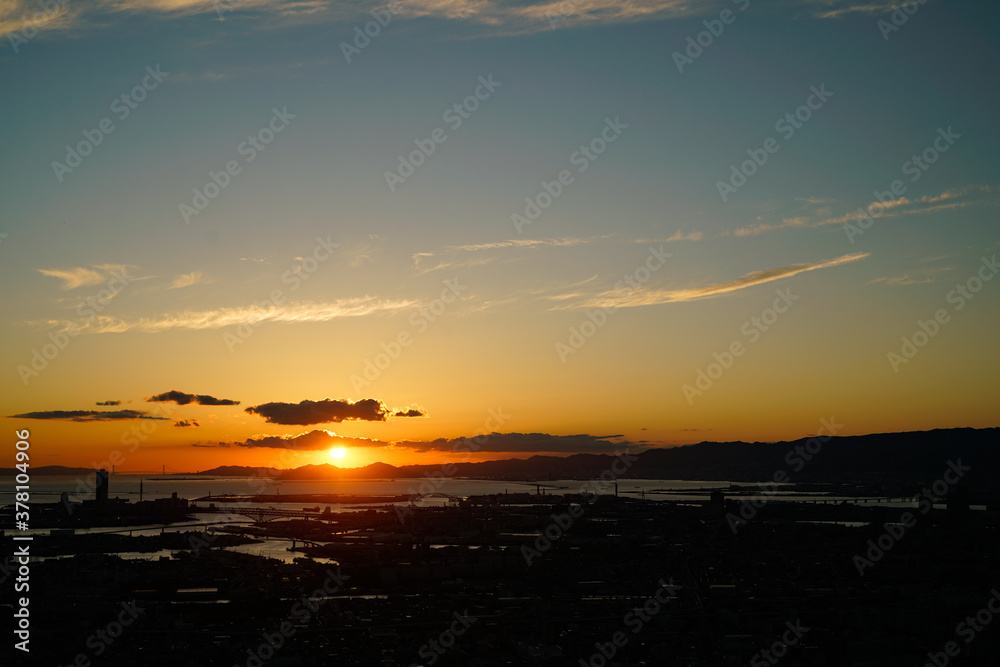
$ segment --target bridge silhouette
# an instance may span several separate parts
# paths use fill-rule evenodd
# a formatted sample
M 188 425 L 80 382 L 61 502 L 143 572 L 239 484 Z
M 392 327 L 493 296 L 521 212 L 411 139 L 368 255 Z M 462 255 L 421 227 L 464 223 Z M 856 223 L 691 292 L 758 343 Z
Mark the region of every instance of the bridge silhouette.
M 238 514 L 246 517 L 259 524 L 283 518 L 314 519 L 328 521 L 335 520 L 335 514 L 324 512 L 309 512 L 302 510 L 291 510 L 268 508 L 244 507 L 216 507 L 212 508 L 199 506 L 191 508 L 196 513 Z
M 463 497 L 455 496 L 439 492 L 431 492 L 433 493 L 421 494 L 413 494 L 409 496 L 411 501 L 416 499 L 420 499 L 432 497 L 437 497 L 446 498 L 453 502 L 457 502 L 463 500 Z

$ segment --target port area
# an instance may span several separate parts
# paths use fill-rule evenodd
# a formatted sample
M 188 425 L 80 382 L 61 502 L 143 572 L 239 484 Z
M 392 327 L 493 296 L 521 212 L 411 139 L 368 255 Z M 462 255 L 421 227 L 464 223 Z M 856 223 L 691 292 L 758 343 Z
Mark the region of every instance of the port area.
M 744 665 L 775 645 L 788 665 L 917 664 L 949 638 L 926 632 L 943 618 L 961 619 L 987 602 L 1000 558 L 996 511 L 971 511 L 961 506 L 916 509 L 776 501 L 756 506 L 746 500 L 717 497 L 704 501 L 646 500 L 605 495 L 597 497 L 540 496 L 532 503 L 514 505 L 488 495 L 428 508 L 396 505 L 337 512 L 331 517 L 278 518 L 186 532 L 171 548 L 144 558 L 123 558 L 117 550 L 134 551 L 137 537 L 119 536 L 86 551 L 69 547 L 86 535 L 49 534 L 38 542 L 68 554 L 32 563 L 32 610 L 40 664 L 73 664 L 79 655 L 98 658 L 87 643 L 95 628 L 116 621 L 125 605 L 137 610 L 135 622 L 103 649 L 99 664 L 116 665 L 416 665 L 526 665 L 543 667 L 601 663 L 592 656 L 614 651 L 610 665 Z M 983 632 L 969 648 L 973 660 L 1000 654 L 998 633 Z M 269 544 L 280 550 L 281 558 L 254 554 Z M 788 625 L 807 630 L 791 644 Z M 258 541 L 229 547 L 228 536 Z

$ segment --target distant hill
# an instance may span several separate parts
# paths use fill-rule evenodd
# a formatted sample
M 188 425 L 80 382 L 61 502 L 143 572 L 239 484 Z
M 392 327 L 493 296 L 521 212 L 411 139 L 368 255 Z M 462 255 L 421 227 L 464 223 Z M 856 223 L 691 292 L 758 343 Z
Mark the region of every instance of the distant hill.
M 951 460 L 971 467 L 965 479 L 982 481 L 1000 479 L 1000 429 L 961 428 L 916 432 L 834 437 L 824 443 L 806 438 L 784 442 L 704 442 L 687 446 L 651 449 L 638 454 L 621 478 L 716 480 L 747 482 L 772 482 L 775 472 L 784 471 L 792 482 L 853 482 L 903 480 L 935 480 L 941 476 Z M 513 480 L 586 479 L 598 477 L 614 463 L 614 455 L 577 454 L 566 457 L 536 455 L 528 458 L 454 464 L 454 476 Z M 394 467 L 380 463 L 356 469 L 340 469 L 330 465 L 307 466 L 282 473 L 283 479 L 326 479 L 415 478 L 440 471 L 441 464 Z
M 96 469 L 86 468 L 68 467 L 55 465 L 32 467 L 28 470 L 30 475 L 49 476 L 61 475 L 74 476 L 85 476 L 94 473 Z M 0 475 L 12 475 L 21 472 L 14 468 L 0 468 Z
M 824 443 L 812 442 L 815 454 L 809 454 L 810 438 L 784 442 L 703 442 L 686 446 L 651 449 L 638 454 L 620 478 L 711 480 L 742 482 L 771 482 L 776 472 L 784 471 L 793 482 L 933 481 L 941 476 L 952 460 L 971 467 L 964 479 L 980 486 L 1000 483 L 1000 428 L 977 429 L 961 428 L 913 432 L 834 437 Z M 509 459 L 455 464 L 450 476 L 505 480 L 538 481 L 557 479 L 593 479 L 610 469 L 615 457 L 607 454 L 577 454 L 563 457 L 535 455 L 525 459 Z M 241 466 L 223 466 L 195 474 L 203 476 L 272 476 L 287 480 L 413 479 L 441 472 L 442 463 L 396 467 L 382 462 L 358 468 L 341 468 L 329 464 L 309 465 L 287 470 Z M 31 475 L 90 475 L 92 469 L 45 466 L 31 469 Z M 1 472 L 9 476 L 17 471 L 8 467 Z
M 650 450 L 640 456 L 640 462 L 630 471 L 653 478 L 712 479 L 743 481 L 770 481 L 777 470 L 785 470 L 793 481 L 813 482 L 868 481 L 879 479 L 938 479 L 948 466 L 948 461 L 962 460 L 962 464 L 973 468 L 965 475 L 970 479 L 994 479 L 1000 474 L 1000 428 L 980 429 L 960 428 L 927 431 L 835 437 L 824 443 L 814 455 L 798 453 L 810 442 L 808 438 L 778 443 L 704 442 L 679 448 Z
M 400 469 L 389 464 L 378 462 L 359 468 L 341 468 L 328 464 L 308 465 L 293 469 L 284 471 L 279 475 L 283 480 L 332 479 L 390 479 L 396 477 Z
M 949 460 L 962 459 L 962 464 L 973 468 L 965 476 L 971 480 L 1000 480 L 1000 429 L 957 428 L 927 431 L 835 437 L 824 443 L 815 441 L 811 445 L 816 454 L 809 454 L 810 438 L 784 442 L 703 442 L 685 446 L 652 449 L 639 453 L 620 478 L 719 480 L 743 482 L 768 482 L 779 471 L 784 471 L 792 482 L 853 482 L 897 480 L 935 480 L 945 471 Z M 454 464 L 453 476 L 511 480 L 592 479 L 609 469 L 615 456 L 602 454 L 576 454 L 568 456 L 542 456 Z M 198 474 L 253 476 L 259 470 L 267 470 L 285 480 L 328 479 L 402 479 L 419 478 L 441 471 L 441 464 L 394 466 L 382 462 L 358 468 L 340 468 L 329 464 L 309 465 L 283 471 L 228 465 Z
M 244 477 L 278 477 L 282 471 L 274 468 L 264 467 L 238 466 L 221 466 L 213 469 L 198 472 L 193 474 L 201 476 L 214 476 L 223 477 L 227 476 Z

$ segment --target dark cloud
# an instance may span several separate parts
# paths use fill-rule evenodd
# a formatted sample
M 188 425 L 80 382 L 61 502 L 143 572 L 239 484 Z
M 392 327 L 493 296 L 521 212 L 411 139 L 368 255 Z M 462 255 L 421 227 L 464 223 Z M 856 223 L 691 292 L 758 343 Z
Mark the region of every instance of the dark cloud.
M 389 412 L 385 405 L 377 399 L 363 399 L 353 403 L 348 400 L 337 400 L 325 399 L 321 401 L 304 400 L 298 403 L 290 403 L 274 402 L 263 404 L 245 409 L 245 413 L 261 415 L 268 423 L 288 425 L 309 425 L 350 420 L 373 421 L 385 421 Z
M 145 419 L 158 420 L 167 420 L 167 418 L 152 416 L 145 411 L 129 410 L 107 411 L 81 410 L 64 411 L 57 410 L 53 411 L 46 411 L 32 412 L 15 415 L 10 415 L 11 418 L 70 421 L 77 422 L 89 422 L 112 421 Z
M 404 408 L 402 409 L 398 409 L 392 413 L 393 417 L 426 417 L 426 411 L 419 408 Z
M 221 399 L 207 395 L 198 395 L 182 392 L 176 390 L 172 390 L 144 399 L 148 402 L 158 402 L 160 403 L 173 402 L 179 405 L 185 405 L 193 403 L 206 406 L 227 406 L 238 405 L 239 401 L 227 399 Z
M 258 436 L 239 442 L 197 443 L 195 447 L 234 447 L 257 448 L 280 448 L 305 451 L 322 450 L 335 446 L 370 447 L 383 447 L 391 444 L 380 440 L 340 436 L 323 430 L 314 430 L 309 432 L 297 435 L 271 436 Z
M 179 420 L 174 422 L 174 426 L 183 428 L 186 427 L 200 427 L 200 423 L 194 419 L 188 420 Z
M 435 451 L 537 453 L 612 453 L 620 451 L 633 443 L 611 440 L 621 438 L 620 435 L 597 436 L 585 434 L 560 436 L 542 433 L 490 433 L 471 438 L 446 439 L 442 438 L 430 441 L 403 441 L 394 443 L 395 447 L 406 448 L 421 452 Z
M 96 406 L 117 406 L 121 404 L 121 400 L 108 400 L 106 401 L 100 401 L 96 402 Z

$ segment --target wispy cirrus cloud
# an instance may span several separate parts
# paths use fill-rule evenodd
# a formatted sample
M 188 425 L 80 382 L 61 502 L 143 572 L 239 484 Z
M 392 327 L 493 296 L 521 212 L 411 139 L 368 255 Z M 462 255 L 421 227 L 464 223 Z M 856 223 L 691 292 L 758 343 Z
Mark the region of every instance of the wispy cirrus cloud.
M 811 4 L 816 5 L 812 15 L 819 19 L 836 19 L 855 14 L 863 14 L 886 13 L 904 4 L 898 0 L 882 0 L 878 2 L 857 2 L 850 0 L 813 0 Z
M 566 247 L 589 244 L 593 242 L 610 238 L 610 234 L 592 237 L 571 237 L 540 239 L 511 239 L 502 241 L 450 246 L 445 246 L 446 250 L 465 252 L 473 252 L 513 248 Z
M 668 242 L 693 241 L 699 241 L 703 239 L 703 233 L 698 231 L 692 231 L 685 234 L 679 228 L 678 231 L 667 239 L 665 240 Z
M 195 271 L 185 274 L 181 274 L 175 277 L 170 285 L 169 289 L 176 289 L 190 286 L 202 282 L 204 279 L 204 274 L 200 271 Z
M 62 288 L 68 290 L 84 286 L 100 284 L 109 280 L 118 274 L 124 276 L 129 269 L 136 268 L 132 265 L 112 264 L 103 264 L 87 267 L 51 268 L 39 268 L 38 271 L 43 275 L 62 280 Z
M 955 252 L 952 252 L 944 254 L 931 257 L 921 258 L 919 261 L 923 263 L 928 263 L 950 258 L 958 256 L 959 253 Z
M 805 227 L 810 226 L 807 218 L 801 216 L 796 217 L 787 218 L 778 223 L 758 223 L 737 229 L 732 233 L 737 237 L 755 236 L 766 232 L 790 228 Z
M 375 5 L 368 7 L 361 3 L 344 3 L 333 0 L 88 0 L 84 2 L 65 0 L 51 2 L 52 8 L 45 9 L 37 0 L 4 0 L 0 5 L 0 38 L 34 28 L 41 30 L 77 30 L 82 27 L 105 28 L 117 14 L 143 15 L 165 20 L 174 20 L 192 16 L 209 15 L 214 19 L 224 20 L 230 17 L 239 16 L 260 21 L 265 27 L 275 27 L 274 16 L 292 19 L 326 14 L 329 20 L 347 20 L 361 16 Z
M 543 248 L 560 248 L 586 245 L 611 238 L 612 234 L 590 237 L 572 237 L 537 239 L 512 239 L 482 243 L 446 246 L 439 252 L 419 252 L 412 255 L 413 265 L 420 275 L 443 269 L 468 268 L 492 263 L 499 258 L 495 253 L 484 256 L 464 257 L 467 252 L 477 254 L 520 249 L 533 250 Z
M 475 257 L 461 260 L 451 259 L 440 259 L 432 265 L 427 265 L 423 263 L 429 258 L 434 258 L 433 253 L 417 253 L 413 255 L 414 268 L 417 270 L 417 275 L 422 275 L 436 271 L 447 269 L 451 270 L 476 267 L 492 263 L 498 258 L 495 257 Z
M 498 0 L 409 0 L 401 3 L 404 15 L 416 18 L 436 18 L 470 22 L 490 27 L 494 31 L 501 34 L 520 34 L 560 28 L 635 22 L 645 20 L 658 20 L 698 14 L 709 9 L 711 2 L 691 2 L 687 0 L 632 0 L 625 2 L 618 0 L 573 0 L 569 4 L 563 0 L 550 0 L 521 4 L 509 3 Z
M 633 291 L 623 290 L 608 290 L 583 298 L 576 298 L 567 304 L 555 307 L 554 310 L 582 309 L 611 307 L 620 308 L 646 306 L 677 302 L 685 302 L 721 296 L 758 285 L 794 276 L 806 272 L 839 266 L 856 262 L 868 257 L 871 253 L 854 253 L 835 258 L 809 263 L 800 263 L 783 267 L 751 272 L 734 280 L 695 287 L 676 289 L 653 288 Z
M 995 186 L 974 185 L 960 188 L 949 189 L 936 195 L 927 195 L 916 198 L 910 198 L 903 196 L 883 202 L 873 201 L 866 206 L 838 215 L 829 215 L 828 200 L 815 200 L 824 204 L 817 214 L 813 212 L 805 212 L 798 215 L 784 218 L 777 222 L 761 222 L 736 229 L 733 234 L 738 237 L 748 237 L 779 230 L 801 228 L 815 228 L 856 222 L 868 218 L 893 218 L 914 215 L 923 215 L 977 205 L 997 205 L 1000 201 L 997 195 L 1000 190 Z
M 554 29 L 666 19 L 709 12 L 717 3 L 712 1 L 668 0 L 545 0 L 523 3 L 510 3 L 499 0 L 404 0 L 395 5 L 396 20 L 434 19 L 468 24 L 486 30 L 488 34 L 501 35 L 529 34 Z M 85 3 L 75 2 L 64 3 L 59 11 L 44 22 L 45 27 L 67 29 L 89 24 L 101 28 L 116 14 L 126 13 L 152 16 L 167 20 L 204 15 L 220 20 L 243 18 L 269 28 L 288 21 L 331 22 L 370 19 L 369 11 L 385 7 L 385 2 L 346 3 L 333 0 L 92 0 Z M 38 10 L 38 5 L 28 0 L 6 0 L 0 19 L 0 37 L 30 25 Z
M 704 240 L 704 232 L 697 231 L 683 232 L 680 228 L 675 233 L 665 238 L 638 238 L 632 239 L 628 242 L 641 245 L 654 244 L 684 242 L 692 242 Z
M 84 267 L 76 267 L 65 269 L 37 269 L 40 273 L 47 276 L 56 278 L 63 281 L 62 289 L 73 289 L 81 286 L 99 284 L 103 279 L 100 273 L 91 269 Z
M 909 274 L 904 274 L 900 276 L 886 277 L 881 277 L 868 282 L 867 284 L 872 284 L 883 283 L 887 285 L 902 286 L 917 284 L 922 284 L 932 282 L 933 279 L 928 277 L 921 278 L 913 277 Z
M 256 15 L 286 15 L 313 14 L 327 10 L 336 10 L 341 3 L 330 0 L 94 0 L 94 8 L 107 13 L 126 12 L 182 16 L 186 15 L 211 14 L 222 19 L 237 12 L 251 12 Z
M 256 27 L 275 28 L 291 23 L 352 22 L 371 18 L 369 12 L 387 6 L 387 2 L 342 2 L 335 0 L 97 0 L 61 2 L 50 12 L 40 12 L 37 0 L 5 0 L 0 9 L 0 37 L 34 26 L 40 29 L 65 30 L 88 26 L 102 30 L 119 14 L 148 16 L 161 20 L 178 20 L 191 17 L 219 20 L 244 19 Z M 394 20 L 437 20 L 464 24 L 491 36 L 531 34 L 546 31 L 662 20 L 715 14 L 728 3 L 712 0 L 542 0 L 514 3 L 502 0 L 398 0 L 394 5 Z M 894 0 L 859 1 L 845 0 L 812 0 L 803 5 L 806 16 L 821 20 L 836 19 L 855 14 L 888 13 L 902 3 Z M 176 72 L 179 80 L 185 74 Z
M 915 271 L 897 276 L 891 276 L 881 277 L 870 281 L 866 284 L 883 284 L 893 286 L 906 286 L 910 285 L 930 283 L 936 280 L 938 275 L 953 270 L 955 267 L 936 267 L 932 268 L 920 269 Z
M 61 330 L 87 334 L 118 333 L 131 331 L 154 333 L 179 329 L 202 330 L 268 322 L 279 323 L 297 323 L 322 322 L 344 317 L 359 317 L 381 313 L 391 313 L 418 305 L 417 300 L 388 300 L 367 296 L 322 303 L 307 302 L 281 305 L 228 307 L 211 310 L 189 310 L 157 316 L 129 319 L 100 315 L 96 317 L 73 320 L 49 320 L 31 323 L 57 327 Z
M 18 33 L 47 30 L 53 30 L 70 28 L 75 22 L 82 8 L 76 3 L 52 3 L 54 6 L 43 9 L 36 0 L 4 0 L 0 7 L 0 37 L 4 37 Z

